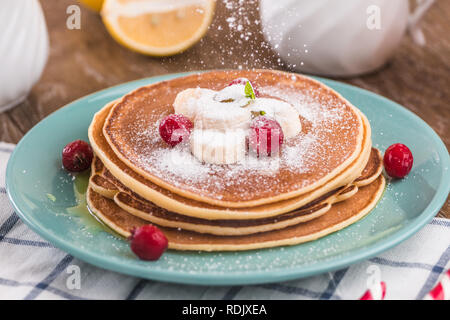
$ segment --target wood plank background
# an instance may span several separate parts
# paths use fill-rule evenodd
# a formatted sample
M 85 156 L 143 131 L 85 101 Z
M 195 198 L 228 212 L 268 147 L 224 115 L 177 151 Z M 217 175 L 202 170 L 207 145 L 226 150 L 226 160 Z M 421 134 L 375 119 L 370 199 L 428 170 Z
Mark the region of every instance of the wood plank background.
M 222 0 L 218 0 L 215 17 L 209 32 L 196 46 L 181 54 L 166 58 L 152 58 L 137 54 L 117 44 L 106 31 L 98 14 L 82 8 L 80 30 L 70 30 L 66 28 L 66 7 L 77 2 L 73 0 L 41 0 L 50 36 L 51 47 L 48 63 L 40 80 L 33 88 L 26 101 L 9 111 L 0 114 L 0 140 L 15 143 L 33 126 L 48 114 L 75 99 L 104 88 L 128 81 L 151 76 L 184 71 L 226 68 L 262 68 L 287 69 L 264 41 L 259 26 L 256 0 L 245 1 L 245 5 L 238 9 L 236 0 L 226 1 L 234 5 L 234 9 L 227 8 Z M 437 132 L 449 149 L 450 142 L 450 0 L 437 0 L 433 7 L 429 10 L 421 23 L 427 42 L 426 46 L 421 47 L 413 43 L 409 36 L 405 36 L 393 59 L 383 68 L 371 74 L 354 78 L 340 80 L 373 91 L 399 103 L 417 114 Z M 246 32 L 252 33 L 248 40 L 244 41 L 230 29 L 226 19 L 231 16 L 236 16 L 239 9 L 240 15 L 236 18 L 247 17 L 243 22 Z M 450 200 L 448 200 L 437 216 L 450 218 Z

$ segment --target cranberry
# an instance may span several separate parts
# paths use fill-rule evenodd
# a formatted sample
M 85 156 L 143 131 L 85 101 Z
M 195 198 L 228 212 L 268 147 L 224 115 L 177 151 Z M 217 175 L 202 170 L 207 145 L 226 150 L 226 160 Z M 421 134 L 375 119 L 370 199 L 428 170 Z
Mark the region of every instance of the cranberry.
M 65 146 L 62 152 L 62 162 L 65 169 L 71 172 L 80 172 L 85 170 L 89 168 L 92 162 L 93 156 L 93 150 L 87 142 L 80 140 L 75 140 Z
M 249 80 L 245 78 L 239 78 L 235 79 L 228 84 L 228 86 L 236 85 L 237 84 L 246 85 L 246 84 Z M 251 83 L 253 90 L 255 94 L 255 97 L 259 97 L 260 95 L 258 88 Z
M 153 261 L 158 260 L 163 253 L 168 247 L 168 241 L 162 231 L 158 227 L 148 224 L 132 230 L 132 234 L 130 238 L 130 248 L 140 259 Z
M 402 178 L 406 176 L 410 172 L 413 165 L 413 155 L 408 147 L 400 143 L 392 144 L 385 152 L 384 157 L 384 166 L 386 171 L 388 175 L 394 178 Z
M 278 122 L 273 119 L 269 118 L 265 116 L 259 116 L 252 120 L 250 125 L 249 144 L 250 149 L 257 154 L 258 158 L 261 154 L 270 156 L 277 153 L 283 143 L 284 139 L 284 135 L 281 127 Z
M 192 122 L 188 118 L 183 115 L 179 114 L 171 114 L 162 120 L 159 126 L 159 132 L 162 139 L 168 144 L 173 147 L 188 137 L 193 127 Z

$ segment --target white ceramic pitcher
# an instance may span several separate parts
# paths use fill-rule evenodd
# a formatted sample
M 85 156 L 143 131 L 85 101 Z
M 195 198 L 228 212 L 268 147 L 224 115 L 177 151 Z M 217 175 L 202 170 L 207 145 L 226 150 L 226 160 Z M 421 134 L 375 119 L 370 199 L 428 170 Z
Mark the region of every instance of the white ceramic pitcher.
M 33 86 L 39 78 L 47 61 L 49 46 L 48 34 L 42 9 L 38 0 L 2 0 L 0 3 L 0 112 L 4 111 L 16 105 L 24 100 Z
M 370 72 L 382 66 L 390 58 L 405 32 L 408 28 L 416 42 L 423 45 L 425 41 L 423 35 L 417 25 L 418 21 L 435 0 L 417 0 L 417 7 L 411 14 L 408 0 L 341 0 L 260 0 L 260 13 L 264 35 L 266 39 L 285 62 L 295 69 L 301 72 L 333 76 L 351 76 Z

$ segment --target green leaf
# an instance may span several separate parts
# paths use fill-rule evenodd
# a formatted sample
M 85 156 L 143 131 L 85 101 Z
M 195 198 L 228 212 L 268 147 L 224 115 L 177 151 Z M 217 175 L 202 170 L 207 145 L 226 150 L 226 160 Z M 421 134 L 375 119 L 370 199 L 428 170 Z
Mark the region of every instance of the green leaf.
M 250 82 L 251 81 L 247 81 L 246 85 L 245 86 L 245 96 L 253 100 L 257 98 L 256 97 L 252 86 Z

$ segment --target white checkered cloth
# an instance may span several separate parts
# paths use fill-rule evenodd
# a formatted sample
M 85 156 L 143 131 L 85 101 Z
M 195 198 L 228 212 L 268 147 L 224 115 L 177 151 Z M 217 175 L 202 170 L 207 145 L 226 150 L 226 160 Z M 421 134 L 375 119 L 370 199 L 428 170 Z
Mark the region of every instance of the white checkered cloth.
M 12 208 L 7 197 L 5 187 L 5 171 L 8 158 L 14 147 L 10 144 L 0 143 L 0 299 L 231 299 L 359 299 L 368 288 L 368 283 L 378 275 L 387 286 L 386 299 L 421 299 L 433 288 L 450 265 L 450 220 L 436 218 L 411 238 L 379 256 L 338 271 L 304 279 L 280 283 L 248 286 L 212 287 L 170 284 L 128 276 L 98 268 L 79 260 L 56 248 L 41 238 L 22 223 Z M 81 272 L 80 289 L 67 285 L 72 274 L 74 265 L 79 267 Z

